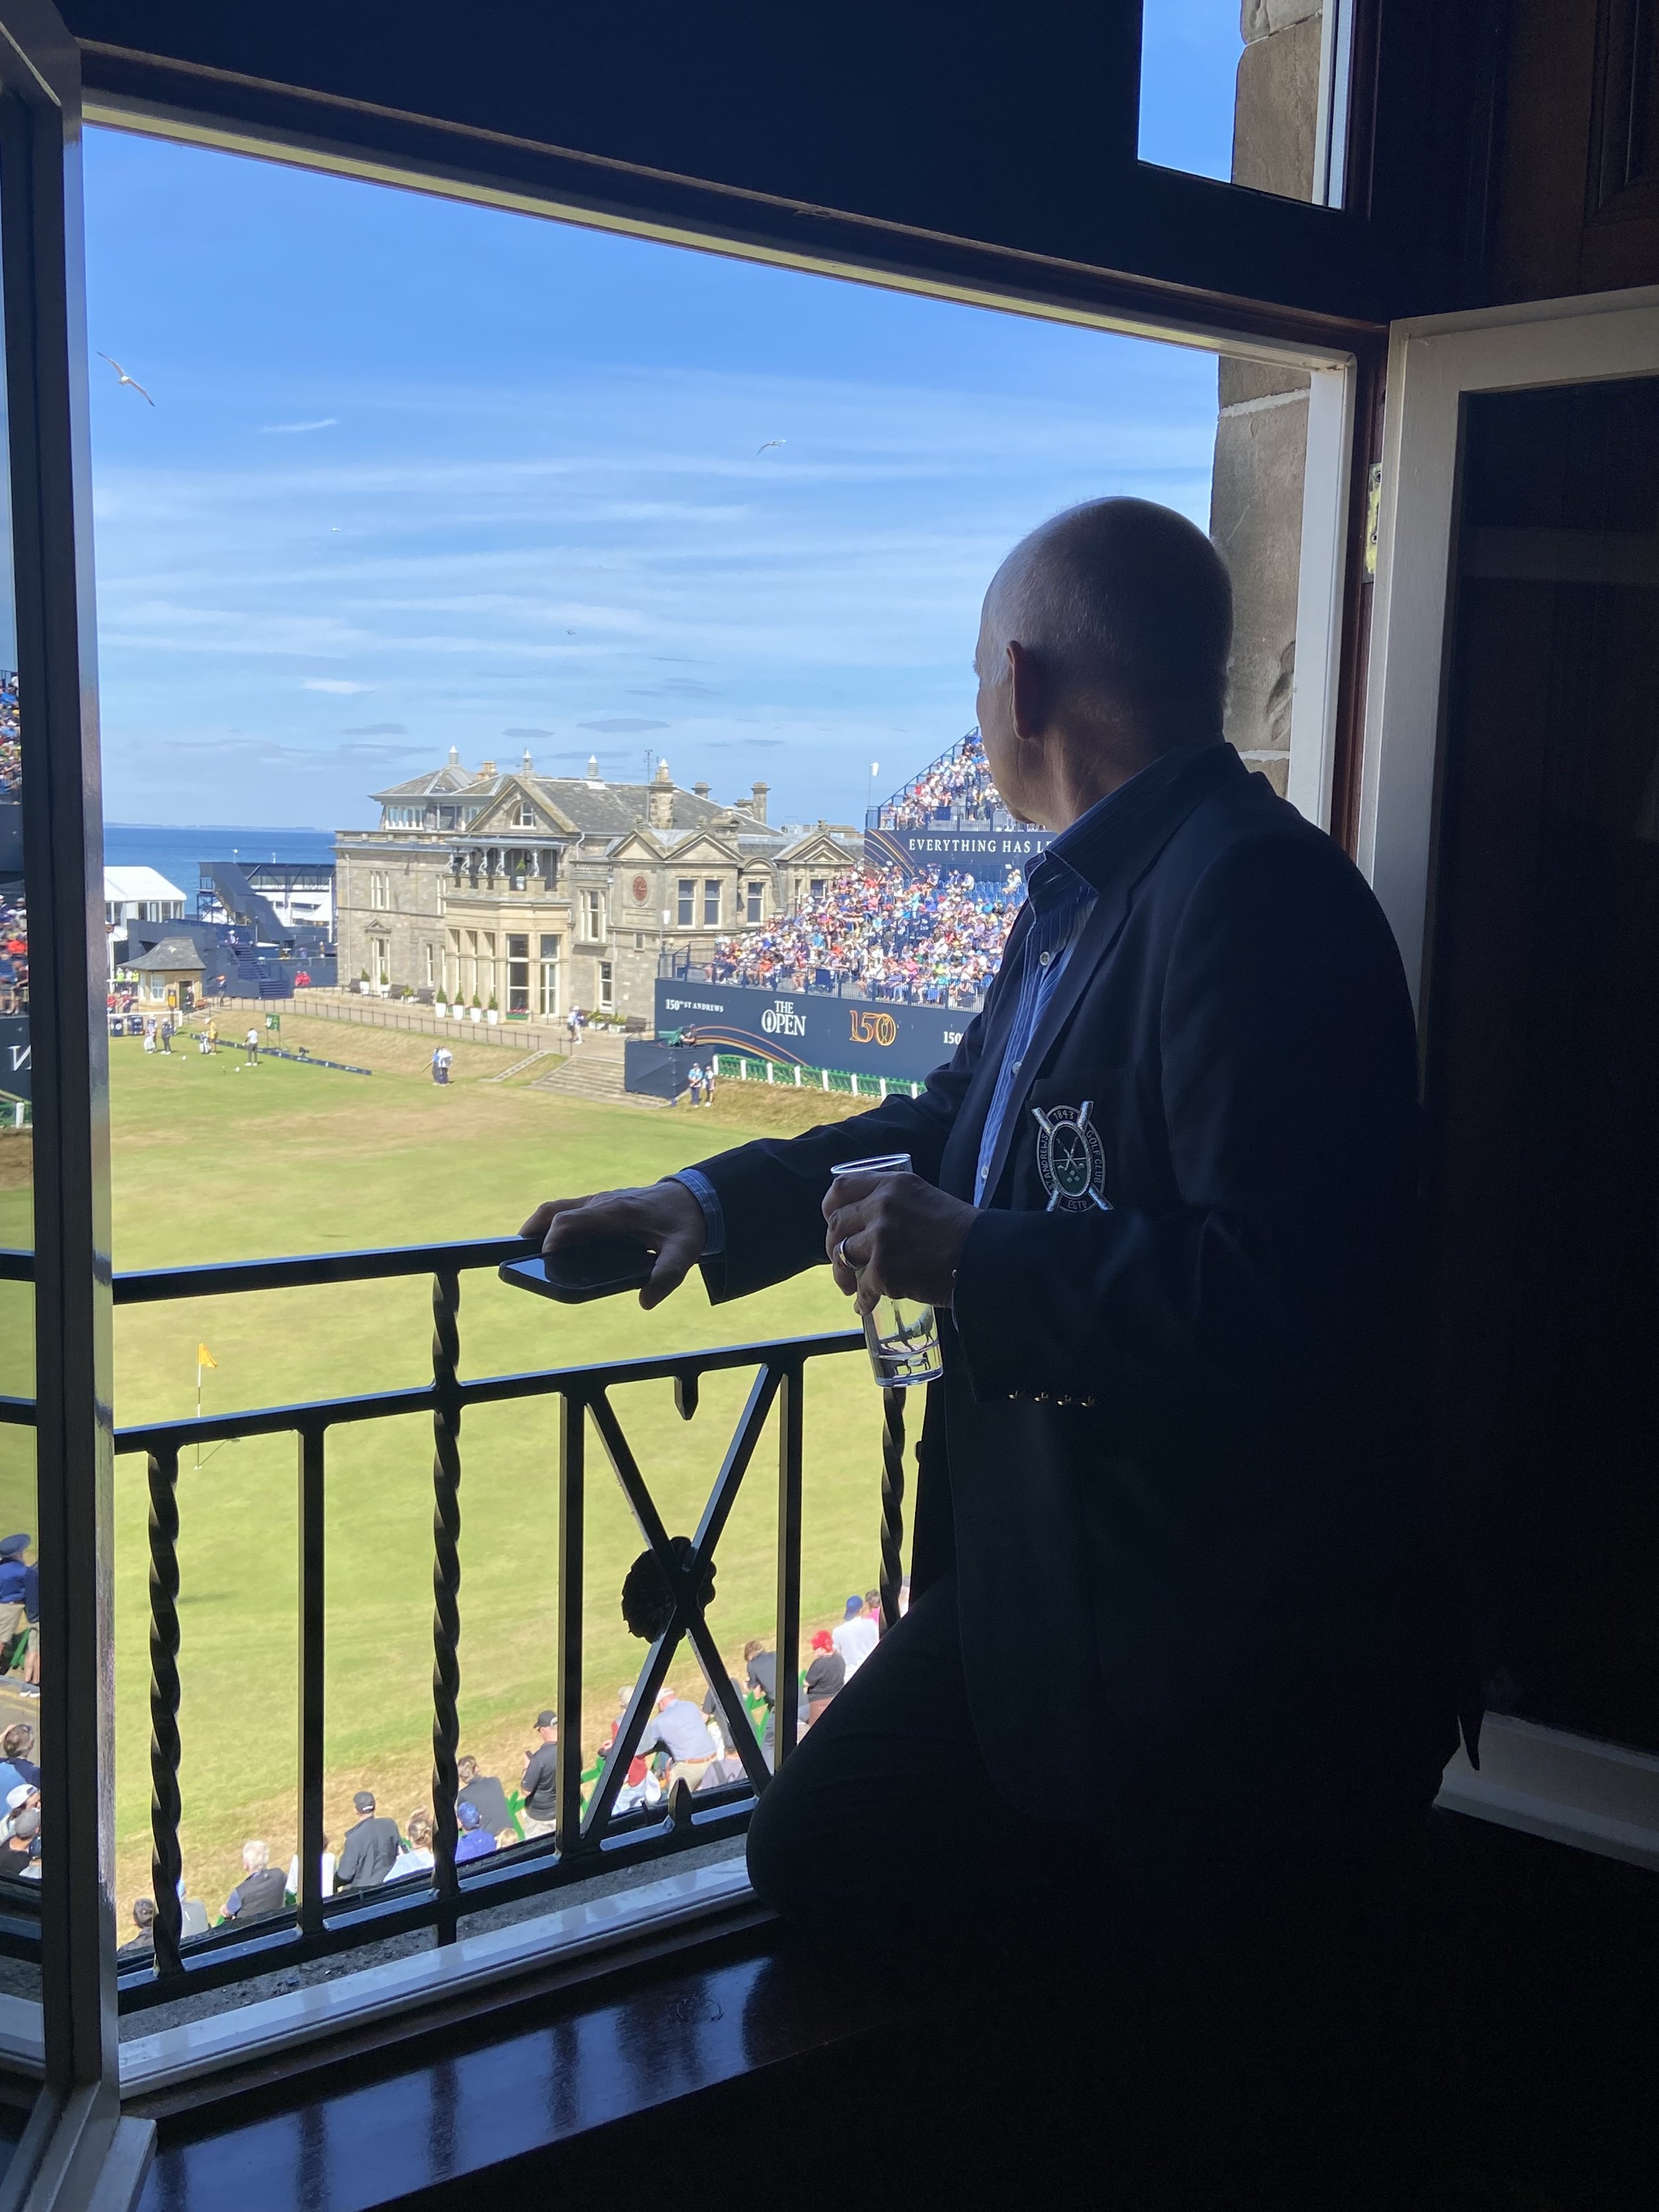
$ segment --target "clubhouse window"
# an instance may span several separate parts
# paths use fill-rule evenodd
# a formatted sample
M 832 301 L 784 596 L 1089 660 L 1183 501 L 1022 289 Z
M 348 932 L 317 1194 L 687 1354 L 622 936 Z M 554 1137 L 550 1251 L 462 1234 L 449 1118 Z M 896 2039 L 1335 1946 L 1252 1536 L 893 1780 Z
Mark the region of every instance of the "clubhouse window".
M 615 1003 L 613 964 L 609 962 L 601 962 L 599 968 L 599 1005 L 602 1011 L 614 1011 Z
M 678 881 L 677 901 L 677 921 L 681 927 L 692 927 L 695 922 L 696 879 L 682 878 Z
M 387 909 L 390 905 L 389 877 L 386 872 L 371 870 L 369 878 L 370 906 L 375 909 Z
M 538 1012 L 544 1018 L 556 1017 L 559 1012 L 558 994 L 558 968 L 559 940 L 556 934 L 542 934 L 539 939 L 539 974 Z
M 583 892 L 584 934 L 588 942 L 599 942 L 604 936 L 603 893 L 597 890 L 589 890 Z
M 763 882 L 752 879 L 745 886 L 745 916 L 750 924 L 757 923 L 763 920 L 764 889 Z
M 527 934 L 509 934 L 507 942 L 507 1010 L 511 1012 L 528 1013 L 530 1006 L 529 939 Z
M 702 922 L 705 927 L 719 927 L 721 918 L 721 884 L 720 879 L 705 879 L 703 885 Z

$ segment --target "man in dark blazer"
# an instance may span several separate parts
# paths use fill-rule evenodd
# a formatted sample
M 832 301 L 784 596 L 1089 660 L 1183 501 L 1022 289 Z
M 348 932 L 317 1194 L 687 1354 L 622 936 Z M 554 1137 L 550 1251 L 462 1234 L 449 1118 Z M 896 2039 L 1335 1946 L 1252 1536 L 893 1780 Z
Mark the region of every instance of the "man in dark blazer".
M 352 1804 L 359 1818 L 346 1832 L 336 1869 L 334 1887 L 337 1893 L 378 1887 L 384 1882 L 399 1853 L 399 1836 L 395 1821 L 376 1814 L 376 1802 L 372 1793 L 365 1790 L 356 1793 Z
M 981 1855 L 961 1848 L 977 1807 L 1001 1848 L 1151 1886 L 1257 1877 L 1288 1860 L 1342 1861 L 1419 1826 L 1455 1738 L 1434 1589 L 1431 1516 L 1401 1422 L 1407 1255 L 1418 1170 L 1419 1116 L 1413 1009 L 1388 923 L 1353 866 L 1220 738 L 1232 603 L 1222 561 L 1192 524 L 1147 502 L 1107 499 L 1056 518 L 1013 551 L 988 592 L 976 659 L 980 726 L 992 775 L 1015 814 L 1061 833 L 1037 861 L 986 1006 L 924 1092 L 789 1140 L 750 1143 L 648 1189 L 543 1206 L 526 1226 L 551 1250 L 606 1231 L 636 1236 L 658 1255 L 641 1304 L 654 1305 L 698 1262 L 714 1300 L 747 1295 L 824 1258 L 862 1309 L 884 1291 L 932 1302 L 940 1311 L 944 1379 L 931 1388 L 920 1445 L 912 1606 L 777 1774 L 751 1824 L 749 1862 L 758 1888 L 787 1910 L 860 1909 L 984 1881 Z M 838 1178 L 841 1161 L 908 1152 L 911 1175 Z

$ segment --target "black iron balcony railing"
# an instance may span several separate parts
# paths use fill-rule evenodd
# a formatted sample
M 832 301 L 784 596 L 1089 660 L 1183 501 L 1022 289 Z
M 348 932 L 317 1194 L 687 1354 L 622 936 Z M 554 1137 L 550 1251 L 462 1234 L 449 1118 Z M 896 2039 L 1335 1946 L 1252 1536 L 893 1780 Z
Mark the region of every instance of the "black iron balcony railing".
M 804 1387 L 810 1361 L 864 1350 L 860 1333 L 839 1332 L 635 1359 L 464 1379 L 460 1371 L 460 1276 L 524 1255 L 521 1240 L 503 1238 L 126 1273 L 113 1278 L 114 1303 L 125 1305 L 432 1274 L 434 1327 L 430 1384 L 117 1429 L 115 1452 L 148 1459 L 154 1962 L 122 1963 L 120 2005 L 127 2012 L 428 1926 L 448 1943 L 465 1915 L 742 1832 L 770 1771 L 703 1613 L 703 1592 L 719 1543 L 775 1405 L 778 1420 L 775 1753 L 786 1758 L 798 1732 Z M 297 1910 L 185 1938 L 180 1896 L 179 1464 L 185 1447 L 271 1434 L 292 1434 L 297 1447 L 299 1553 L 299 1892 Z M 433 1871 L 380 1889 L 324 1899 L 325 1516 L 329 1433 L 335 1426 L 426 1413 L 433 1420 Z M 462 1416 L 469 1407 L 551 1396 L 558 1400 L 557 1705 L 562 1743 L 555 1832 L 457 1868 Z M 582 1799 L 583 1610 L 587 1440 L 591 1425 L 663 1577 L 672 1614 L 651 1644 L 623 1721 L 586 1808 Z M 610 1397 L 623 1384 L 672 1378 L 681 1418 L 694 1416 L 703 1376 L 746 1367 L 757 1372 L 685 1559 L 676 1552 Z M 690 1641 L 748 1779 L 693 1795 L 678 1783 L 663 1807 L 617 1814 L 615 1800 L 682 1639 Z M 883 1393 L 880 1588 L 884 1627 L 897 1616 L 904 1491 L 902 1392 Z M 27 1921 L 0 1909 L 0 1950 L 27 1949 Z M 29 1279 L 30 1255 L 0 1253 L 0 1279 Z M 0 1419 L 33 1422 L 28 1401 L 0 1400 Z

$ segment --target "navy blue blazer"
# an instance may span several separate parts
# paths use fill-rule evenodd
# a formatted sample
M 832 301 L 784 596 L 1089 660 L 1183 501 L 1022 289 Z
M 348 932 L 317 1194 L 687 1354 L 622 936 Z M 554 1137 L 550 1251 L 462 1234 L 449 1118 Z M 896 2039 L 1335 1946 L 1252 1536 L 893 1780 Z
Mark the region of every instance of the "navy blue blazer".
M 1406 1306 L 1420 1132 L 1413 1016 L 1394 938 L 1367 884 L 1335 846 L 1218 743 L 1140 793 L 1131 784 L 1069 860 L 1098 894 L 1015 1083 L 981 1212 L 963 1249 L 920 1447 L 913 1588 L 956 1566 L 968 1694 L 982 1751 L 998 1790 L 1036 1814 L 1058 1805 L 1112 1823 L 1130 1806 L 1143 1837 L 1232 1830 L 1302 1835 L 1422 1802 L 1455 1743 L 1455 1704 L 1437 1595 L 1435 1513 L 1408 1442 Z M 821 1202 L 836 1162 L 901 1149 L 939 1187 L 971 1200 L 981 1135 L 1010 1022 L 1022 915 L 982 1012 L 922 1093 L 792 1139 L 756 1142 L 701 1164 L 724 1208 L 726 1250 L 703 1266 L 712 1297 L 743 1296 L 824 1258 Z

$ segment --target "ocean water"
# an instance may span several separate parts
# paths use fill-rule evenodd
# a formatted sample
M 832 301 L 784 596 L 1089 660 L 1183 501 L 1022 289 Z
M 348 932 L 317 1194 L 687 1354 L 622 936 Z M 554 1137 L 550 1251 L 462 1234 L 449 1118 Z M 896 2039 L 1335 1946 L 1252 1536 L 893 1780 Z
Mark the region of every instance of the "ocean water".
M 264 829 L 245 825 L 165 825 L 106 822 L 104 831 L 104 853 L 106 866 L 149 866 L 179 887 L 192 907 L 199 883 L 199 864 L 210 860 L 246 860 L 331 861 L 335 856 L 332 831 L 302 828 Z

